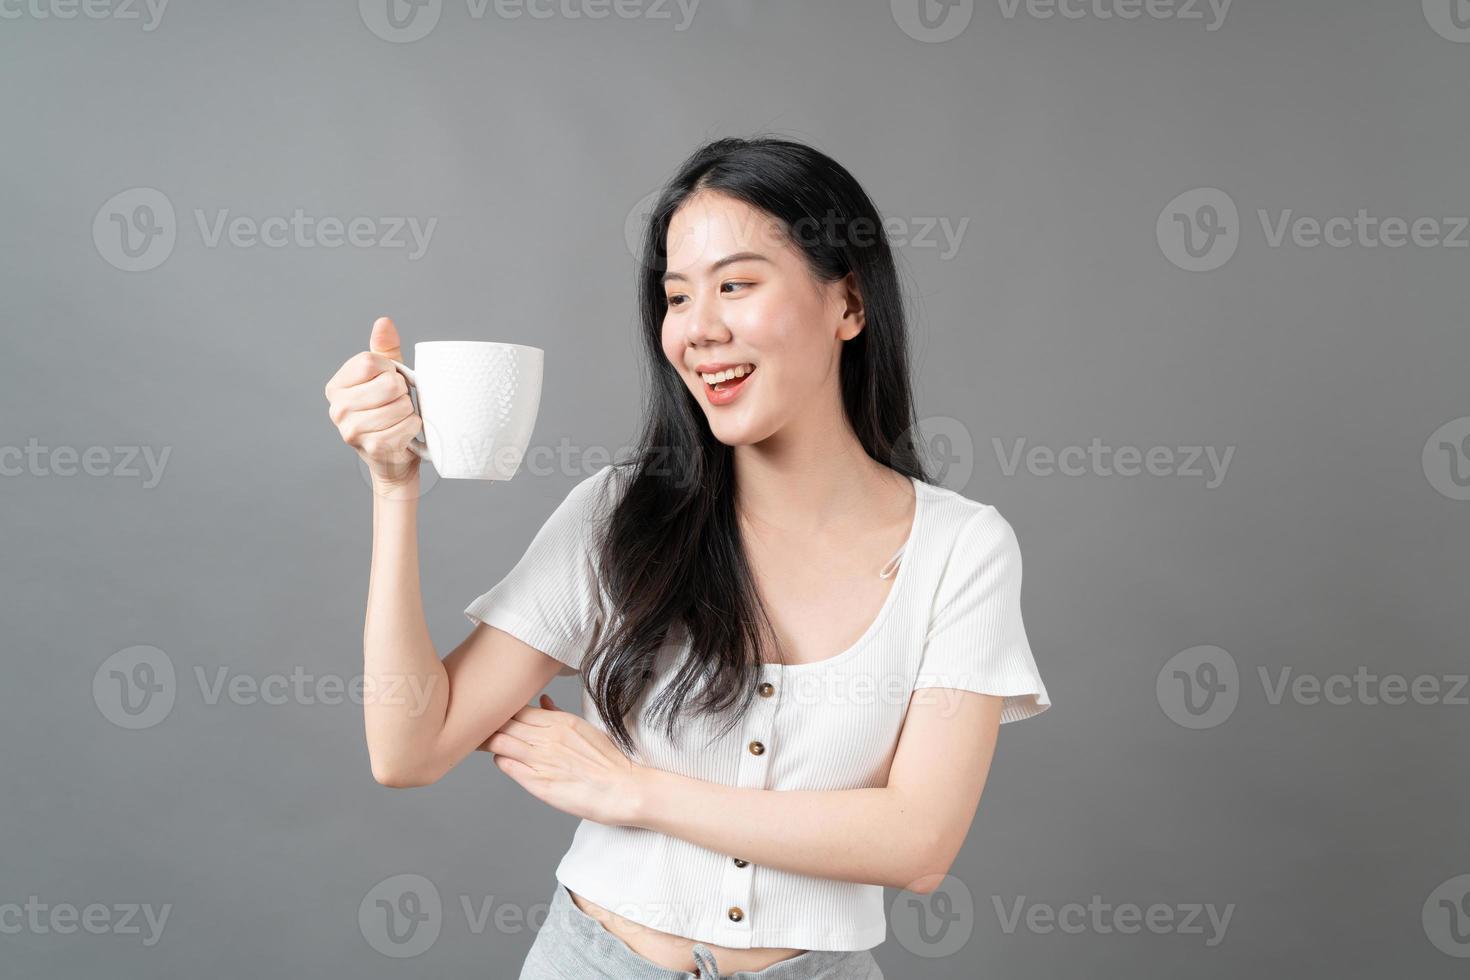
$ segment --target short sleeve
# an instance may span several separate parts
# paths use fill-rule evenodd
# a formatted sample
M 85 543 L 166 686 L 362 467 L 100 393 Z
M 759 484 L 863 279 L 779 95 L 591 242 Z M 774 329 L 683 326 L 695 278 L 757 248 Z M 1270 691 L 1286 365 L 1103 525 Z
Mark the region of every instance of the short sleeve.
M 1021 607 L 1022 565 L 1020 549 L 1012 527 L 993 506 L 986 505 L 963 524 L 938 586 L 915 688 L 952 688 L 1005 697 L 1000 722 L 1005 723 L 1023 719 L 1044 711 L 1051 703 L 1033 656 L 1023 622 Z
M 576 674 L 592 644 L 601 621 L 602 605 L 594 551 L 603 510 L 600 505 L 611 467 L 607 467 L 575 485 L 534 536 L 521 558 L 496 585 L 470 603 L 464 611 L 467 618 L 501 629 L 566 665 L 557 676 Z

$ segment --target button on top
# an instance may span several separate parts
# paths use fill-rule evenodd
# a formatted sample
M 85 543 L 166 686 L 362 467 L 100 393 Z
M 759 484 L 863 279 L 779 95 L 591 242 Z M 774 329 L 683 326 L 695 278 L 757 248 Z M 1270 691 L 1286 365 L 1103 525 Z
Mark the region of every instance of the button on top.
M 775 690 L 774 685 L 769 682 L 761 682 L 757 689 L 760 696 L 768 698 L 772 696 Z
M 738 867 L 743 868 L 747 866 L 749 862 L 739 858 L 732 858 L 734 864 Z
M 738 907 L 731 907 L 728 911 L 727 915 L 730 920 L 736 922 L 742 921 L 744 917 L 744 911 Z
M 748 747 L 750 752 L 755 755 L 762 755 L 765 751 L 765 747 L 762 742 L 756 740 L 750 742 Z

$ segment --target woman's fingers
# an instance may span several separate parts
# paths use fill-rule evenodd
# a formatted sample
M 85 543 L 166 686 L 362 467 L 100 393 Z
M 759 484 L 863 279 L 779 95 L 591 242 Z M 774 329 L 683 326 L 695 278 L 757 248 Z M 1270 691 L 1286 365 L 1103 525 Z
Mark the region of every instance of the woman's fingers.
M 374 324 L 370 334 L 369 350 L 358 352 L 342 364 L 327 383 L 324 392 L 329 405 L 329 417 L 346 443 L 354 448 L 372 473 L 375 485 L 383 481 L 395 484 L 415 478 L 419 469 L 419 456 L 409 446 L 423 428 L 422 420 L 414 410 L 406 379 L 394 366 L 395 361 L 402 362 L 401 343 L 396 327 L 388 317 L 380 317 Z
M 351 444 L 359 444 L 362 436 L 390 429 L 410 416 L 414 413 L 412 400 L 405 394 L 391 403 L 375 408 L 349 413 L 343 423 L 339 426 L 343 439 Z
M 378 376 L 368 381 L 335 392 L 332 404 L 332 412 L 344 419 L 352 412 L 374 409 L 394 402 L 410 393 L 407 382 L 399 372 L 393 371 Z
M 512 719 L 503 724 L 499 731 L 512 736 L 528 744 L 537 744 L 545 740 L 547 729 L 525 724 Z
M 351 387 L 370 380 L 384 373 L 399 373 L 389 359 L 382 354 L 369 351 L 360 351 L 343 363 L 328 382 L 327 391 L 329 400 L 334 391 Z
M 407 417 L 385 429 L 367 432 L 359 437 L 356 444 L 370 457 L 387 457 L 395 453 L 407 451 L 407 446 L 422 429 L 421 417 L 416 413 L 410 413 Z

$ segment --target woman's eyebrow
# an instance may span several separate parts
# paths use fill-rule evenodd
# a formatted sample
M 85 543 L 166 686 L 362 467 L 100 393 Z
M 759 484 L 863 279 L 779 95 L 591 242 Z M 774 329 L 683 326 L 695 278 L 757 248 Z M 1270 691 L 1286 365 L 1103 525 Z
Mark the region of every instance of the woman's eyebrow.
M 708 268 L 710 272 L 714 272 L 729 264 L 744 260 L 753 260 L 771 262 L 769 258 L 757 252 L 744 251 L 730 254 L 710 264 Z M 688 281 L 686 276 L 678 272 L 666 272 L 661 278 L 661 283 L 666 283 L 673 279 Z

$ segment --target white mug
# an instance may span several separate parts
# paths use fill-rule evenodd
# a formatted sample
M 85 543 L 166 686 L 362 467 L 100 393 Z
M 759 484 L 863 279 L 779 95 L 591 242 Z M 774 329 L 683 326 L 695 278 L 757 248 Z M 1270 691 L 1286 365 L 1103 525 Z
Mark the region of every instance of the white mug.
M 422 458 L 432 463 L 442 478 L 510 480 L 518 470 L 532 434 L 539 408 L 544 358 L 543 349 L 510 343 L 470 341 L 427 341 L 414 344 L 414 368 L 393 362 L 417 394 L 418 409 L 423 421 L 423 432 L 409 447 Z

